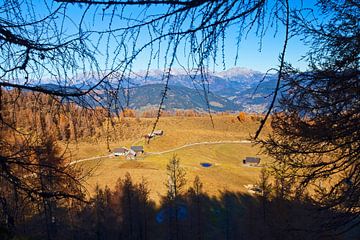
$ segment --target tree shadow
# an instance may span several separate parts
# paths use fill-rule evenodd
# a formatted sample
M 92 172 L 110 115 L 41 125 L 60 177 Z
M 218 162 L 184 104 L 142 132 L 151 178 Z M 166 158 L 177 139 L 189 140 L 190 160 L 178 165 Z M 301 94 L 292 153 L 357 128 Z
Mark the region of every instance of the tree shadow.
M 119 179 L 114 190 L 97 188 L 96 193 L 91 199 L 90 204 L 78 203 L 69 204 L 67 208 L 61 206 L 54 209 L 54 218 L 50 225 L 52 231 L 51 236 L 47 236 L 43 220 L 41 214 L 34 214 L 26 220 L 19 224 L 14 232 L 10 233 L 3 223 L 0 233 L 2 239 L 47 239 L 130 239 L 138 240 L 157 239 L 177 240 L 190 239 L 200 240 L 205 239 L 215 240 L 222 239 L 230 240 L 251 239 L 344 239 L 334 231 L 322 231 L 324 221 L 332 217 L 335 213 L 327 210 L 319 211 L 318 207 L 305 200 L 289 200 L 277 198 L 265 199 L 260 196 L 243 193 L 226 191 L 220 192 L 218 196 L 210 196 L 195 187 L 191 188 L 177 198 L 170 200 L 164 196 L 159 205 L 149 198 L 149 190 L 145 180 L 139 183 L 134 183 L 128 173 L 123 179 Z M 345 239 L 354 239 L 351 234 Z

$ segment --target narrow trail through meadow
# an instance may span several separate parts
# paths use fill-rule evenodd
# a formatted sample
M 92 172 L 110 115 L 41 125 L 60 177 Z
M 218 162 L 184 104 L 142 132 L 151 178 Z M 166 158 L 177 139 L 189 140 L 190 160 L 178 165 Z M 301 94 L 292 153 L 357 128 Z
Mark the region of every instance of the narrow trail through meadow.
M 200 145 L 206 145 L 225 144 L 251 144 L 252 142 L 248 140 L 239 140 L 237 141 L 220 141 L 208 142 L 208 141 L 192 143 L 183 145 L 182 146 L 163 151 L 157 152 L 146 152 L 146 154 L 147 156 L 152 155 L 159 155 L 164 154 L 182 149 L 189 147 Z M 68 165 L 73 165 L 81 162 L 94 160 L 98 160 L 102 158 L 106 158 L 114 156 L 112 155 L 114 154 L 109 154 L 107 155 L 99 156 L 88 158 L 81 159 L 70 162 Z

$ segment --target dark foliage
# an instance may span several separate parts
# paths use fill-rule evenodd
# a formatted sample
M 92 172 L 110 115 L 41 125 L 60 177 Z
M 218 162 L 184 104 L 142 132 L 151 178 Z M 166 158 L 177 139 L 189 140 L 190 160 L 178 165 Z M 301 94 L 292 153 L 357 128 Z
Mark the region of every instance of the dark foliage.
M 199 179 L 194 180 L 194 186 L 187 191 L 177 197 L 186 213 L 178 217 L 178 232 L 169 230 L 168 218 L 176 217 L 169 211 L 163 211 L 170 208 L 168 202 L 158 205 L 148 199 L 149 190 L 146 186 L 146 182 L 134 183 L 131 179 L 130 175 L 126 175 L 124 179 L 119 179 L 118 183 L 114 190 L 97 188 L 96 193 L 92 198 L 89 205 L 78 205 L 66 208 L 58 207 L 53 213 L 56 217 L 56 222 L 52 224 L 51 239 L 184 239 L 227 239 L 231 240 L 246 239 L 334 239 L 336 231 L 328 231 L 326 236 L 320 230 L 323 219 L 331 218 L 335 213 L 331 211 L 316 212 L 316 207 L 309 202 L 284 200 L 276 197 L 267 198 L 267 218 L 263 220 L 263 206 L 261 197 L 231 192 L 223 192 L 217 197 L 211 197 L 201 191 L 202 185 Z M 34 237 L 45 238 L 46 234 L 45 225 L 41 225 L 41 219 L 35 214 L 28 218 L 17 228 L 12 230 L 12 236 Z M 7 229 L 1 232 L 6 240 L 10 236 Z M 159 214 L 164 214 L 165 221 L 159 222 Z
M 337 212 L 337 217 L 324 222 L 324 230 L 339 228 L 345 231 L 360 223 L 360 111 L 360 72 L 359 68 L 360 46 L 359 5 L 357 1 L 321 1 L 320 5 L 324 15 L 329 19 L 324 23 L 315 24 L 306 20 L 304 11 L 299 12 L 293 17 L 297 20 L 293 27 L 304 33 L 312 47 L 308 56 L 310 64 L 310 70 L 306 72 L 301 72 L 288 65 L 283 76 L 284 86 L 283 92 L 277 112 L 274 116 L 272 122 L 273 132 L 266 141 L 261 142 L 265 148 L 265 152 L 275 158 L 275 171 L 280 175 L 284 181 L 292 181 L 294 189 L 288 192 L 287 196 L 293 196 L 298 192 L 308 189 L 313 200 L 317 202 L 322 209 L 332 209 Z

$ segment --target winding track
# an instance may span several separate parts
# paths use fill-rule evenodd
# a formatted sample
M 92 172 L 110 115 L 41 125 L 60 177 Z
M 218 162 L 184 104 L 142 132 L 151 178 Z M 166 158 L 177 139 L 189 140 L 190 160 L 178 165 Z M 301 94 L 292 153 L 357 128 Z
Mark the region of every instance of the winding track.
M 194 143 L 182 145 L 182 146 L 159 152 L 148 152 L 145 154 L 150 155 L 159 155 L 175 151 L 185 148 L 198 145 L 205 145 L 224 144 L 248 144 L 252 143 L 251 141 L 247 140 L 239 140 L 237 141 L 222 141 L 206 142 L 208 141 Z M 113 157 L 113 154 L 109 154 L 109 155 L 98 156 L 94 157 L 77 160 L 73 161 L 68 164 L 68 166 L 76 164 L 81 162 L 95 160 L 103 158 Z
M 113 156 L 113 154 L 109 154 L 109 155 L 98 156 L 89 158 L 81 159 L 70 162 L 67 166 L 69 166 L 82 162 L 86 161 L 95 160 L 103 158 L 105 158 Z
M 200 142 L 188 144 L 168 150 L 159 152 L 147 152 L 148 155 L 158 155 L 171 152 L 185 148 L 198 145 L 205 145 L 222 144 L 247 144 L 252 143 L 251 141 L 247 140 L 240 140 L 238 141 L 224 141 L 206 142 Z

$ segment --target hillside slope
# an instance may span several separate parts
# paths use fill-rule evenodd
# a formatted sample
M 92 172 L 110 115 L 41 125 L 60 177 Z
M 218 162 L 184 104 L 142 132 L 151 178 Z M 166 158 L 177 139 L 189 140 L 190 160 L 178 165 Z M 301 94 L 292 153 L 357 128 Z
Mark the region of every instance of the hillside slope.
M 201 111 L 207 111 L 208 107 L 207 102 L 209 102 L 211 110 L 216 111 L 237 111 L 242 110 L 240 106 L 232 101 L 214 94 L 210 92 L 211 93 L 206 94 L 201 90 L 198 91 L 187 87 L 170 85 L 163 106 L 165 110 L 190 109 Z M 142 110 L 148 108 L 157 108 L 161 100 L 162 94 L 165 88 L 165 84 L 150 84 L 130 89 L 129 94 L 129 107 L 133 109 L 138 109 Z M 125 102 L 125 98 L 121 99 Z

